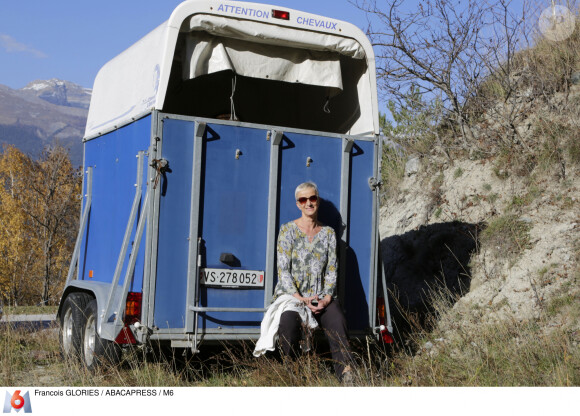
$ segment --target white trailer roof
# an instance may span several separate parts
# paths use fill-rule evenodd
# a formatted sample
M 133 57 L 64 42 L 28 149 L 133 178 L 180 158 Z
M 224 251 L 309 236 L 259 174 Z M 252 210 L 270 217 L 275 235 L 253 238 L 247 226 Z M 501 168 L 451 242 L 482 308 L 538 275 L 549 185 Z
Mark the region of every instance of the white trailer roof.
M 166 95 L 179 32 L 203 31 L 219 37 L 250 41 L 254 43 L 297 48 L 323 53 L 332 52 L 358 59 L 366 59 L 368 69 L 358 82 L 360 116 L 351 129 L 350 134 L 359 135 L 379 134 L 374 53 L 370 43 L 362 31 L 352 24 L 295 10 L 268 5 L 252 3 L 209 0 L 189 0 L 180 4 L 174 11 L 169 19 L 128 49 L 107 63 L 99 72 L 95 80 L 85 133 L 85 140 L 103 134 L 142 116 L 155 109 L 162 111 Z M 307 66 L 294 70 L 303 74 L 313 73 L 311 84 L 321 83 L 320 69 L 313 71 Z M 290 12 L 290 20 L 283 20 L 272 17 L 274 9 Z M 340 88 L 340 83 L 327 77 L 328 86 Z M 301 78 L 301 82 L 310 82 Z

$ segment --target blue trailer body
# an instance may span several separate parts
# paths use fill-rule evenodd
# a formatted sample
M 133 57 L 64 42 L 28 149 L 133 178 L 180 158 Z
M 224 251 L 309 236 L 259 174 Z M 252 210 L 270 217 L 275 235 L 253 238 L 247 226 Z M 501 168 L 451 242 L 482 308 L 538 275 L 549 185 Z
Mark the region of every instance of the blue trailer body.
M 92 194 L 92 203 L 86 231 L 81 248 L 82 255 L 77 279 L 90 281 L 110 283 L 116 266 L 135 191 L 136 179 L 135 174 L 138 161 L 136 157 L 139 151 L 147 151 L 151 140 L 151 115 L 105 135 L 96 140 L 86 142 L 84 152 L 85 157 L 84 166 L 93 168 Z M 141 246 L 130 291 L 142 291 L 145 247 Z M 127 265 L 124 261 L 122 273 L 125 273 Z M 133 240 L 136 229 L 136 224 L 132 228 Z M 141 179 L 146 184 L 146 172 Z M 87 182 L 85 173 L 85 187 Z

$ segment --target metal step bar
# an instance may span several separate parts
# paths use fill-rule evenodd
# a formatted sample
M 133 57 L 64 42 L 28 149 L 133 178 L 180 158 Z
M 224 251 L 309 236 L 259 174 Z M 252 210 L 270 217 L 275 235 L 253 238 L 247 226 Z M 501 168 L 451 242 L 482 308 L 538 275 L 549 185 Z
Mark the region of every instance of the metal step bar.
M 217 307 L 209 307 L 189 306 L 189 310 L 196 313 L 211 312 L 265 312 L 268 308 L 239 308 Z

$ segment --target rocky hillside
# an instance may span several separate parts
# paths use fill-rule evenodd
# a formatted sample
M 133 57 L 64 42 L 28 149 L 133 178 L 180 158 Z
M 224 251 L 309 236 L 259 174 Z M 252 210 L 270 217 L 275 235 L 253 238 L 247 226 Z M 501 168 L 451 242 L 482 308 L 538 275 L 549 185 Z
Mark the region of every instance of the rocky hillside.
M 35 81 L 21 89 L 15 90 L 0 84 L 0 143 L 6 143 L 14 145 L 26 153 L 36 157 L 46 144 L 57 142 L 70 149 L 71 158 L 76 165 L 82 164 L 82 148 L 81 141 L 84 131 L 91 91 L 70 82 L 53 79 L 46 81 Z
M 580 146 L 577 139 L 578 105 L 580 101 L 580 86 L 574 86 L 569 94 L 556 96 L 530 113 L 526 139 L 531 150 L 524 158 L 523 151 L 501 152 L 485 157 L 478 157 L 472 152 L 451 154 L 434 150 L 428 154 L 408 156 L 403 176 L 395 190 L 390 190 L 381 210 L 381 226 L 382 252 L 394 300 L 395 325 L 400 333 L 407 332 L 415 319 L 423 324 L 429 312 L 436 312 L 439 340 L 449 339 L 460 329 L 463 334 L 475 334 L 482 325 L 503 322 L 537 322 L 545 333 L 557 328 L 569 335 L 577 347 L 580 338 L 577 302 L 580 298 Z M 452 308 L 445 311 L 437 310 L 434 292 L 444 293 Z

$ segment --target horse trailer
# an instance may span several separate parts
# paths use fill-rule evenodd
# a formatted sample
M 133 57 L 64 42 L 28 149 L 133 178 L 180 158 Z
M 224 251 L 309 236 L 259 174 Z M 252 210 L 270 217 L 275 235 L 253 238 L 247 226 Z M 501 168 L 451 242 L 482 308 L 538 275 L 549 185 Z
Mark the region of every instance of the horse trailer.
M 293 189 L 304 180 L 317 182 L 322 200 L 318 219 L 335 229 L 339 243 L 339 295 L 352 337 L 385 336 L 392 332 L 383 272 L 379 256 L 378 211 L 381 151 L 374 55 L 371 44 L 362 31 L 352 24 L 295 10 L 254 3 L 207 0 L 189 0 L 179 4 L 167 21 L 105 65 L 96 76 L 83 143 L 83 191 L 80 227 L 58 313 L 61 324 L 61 344 L 65 354 L 79 354 L 89 368 L 97 366 L 102 355 L 115 360 L 122 345 L 157 342 L 195 352 L 216 342 L 258 339 L 263 315 L 270 302 L 276 282 L 276 240 L 279 226 L 297 216 Z

